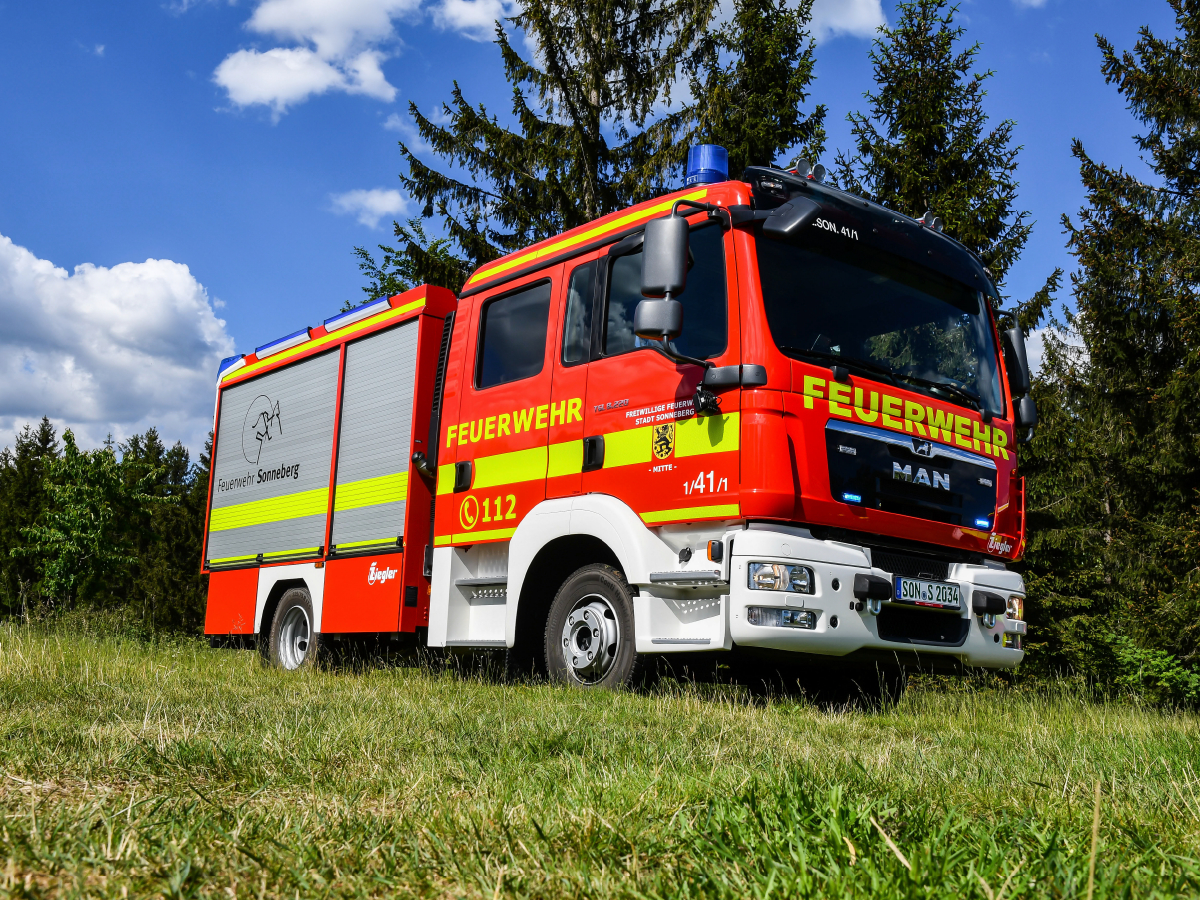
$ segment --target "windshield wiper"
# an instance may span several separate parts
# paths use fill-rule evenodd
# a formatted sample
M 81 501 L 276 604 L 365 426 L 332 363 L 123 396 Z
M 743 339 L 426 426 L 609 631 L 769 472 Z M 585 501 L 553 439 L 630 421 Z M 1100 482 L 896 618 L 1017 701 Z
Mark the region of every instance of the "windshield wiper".
M 978 393 L 970 389 L 956 384 L 928 379 L 918 376 L 901 373 L 896 373 L 897 377 L 928 388 L 935 391 L 943 391 L 953 396 L 966 401 L 973 407 L 982 412 L 984 408 L 981 398 Z
M 871 373 L 884 375 L 890 382 L 895 383 L 896 374 L 890 367 L 857 358 L 788 346 L 782 346 L 778 348 L 785 354 L 811 358 L 822 361 L 827 361 L 836 365 L 841 365 L 849 369 L 860 369 Z

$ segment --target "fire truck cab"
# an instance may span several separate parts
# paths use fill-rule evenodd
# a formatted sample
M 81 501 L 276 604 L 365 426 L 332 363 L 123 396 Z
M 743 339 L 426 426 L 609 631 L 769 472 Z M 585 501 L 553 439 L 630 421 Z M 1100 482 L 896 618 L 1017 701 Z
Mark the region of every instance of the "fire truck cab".
M 204 570 L 211 574 L 206 633 L 257 634 L 266 654 L 286 668 L 311 662 L 322 639 L 336 633 L 413 632 L 432 647 L 505 649 L 512 659 L 573 685 L 627 684 L 650 655 L 753 647 L 846 661 L 1013 667 L 1022 659 L 1024 581 L 1007 567 L 1024 548 L 1024 493 L 1016 455 L 1019 432 L 1036 422 L 1021 331 L 997 329 L 990 276 L 976 257 L 944 233 L 931 215 L 917 221 L 821 183 L 804 172 L 751 167 L 739 181 L 702 175 L 678 192 L 614 214 L 480 267 L 457 296 L 428 286 L 360 308 L 225 363 L 220 378 Z

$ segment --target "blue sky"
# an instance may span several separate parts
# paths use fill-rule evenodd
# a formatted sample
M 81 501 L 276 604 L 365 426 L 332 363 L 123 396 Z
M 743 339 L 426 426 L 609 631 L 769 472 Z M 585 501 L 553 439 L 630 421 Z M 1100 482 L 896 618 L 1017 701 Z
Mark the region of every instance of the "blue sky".
M 119 3 L 0 1 L 0 321 L 0 446 L 23 423 L 46 413 L 90 443 L 159 424 L 164 436 L 196 447 L 209 426 L 215 361 L 235 348 L 239 353 L 332 314 L 348 299 L 363 300 L 352 247 L 388 241 L 393 219 L 406 213 L 396 177 L 409 100 L 431 112 L 458 79 L 468 97 L 504 115 L 509 100 L 487 24 L 507 8 L 504 0 L 131 0 Z M 978 0 L 961 4 L 968 39 L 981 41 L 980 67 L 994 69 L 986 107 L 994 120 L 1013 118 L 1021 152 L 1021 203 L 1037 222 L 1031 241 L 1009 279 L 1008 292 L 1024 300 L 1058 264 L 1070 269 L 1058 217 L 1078 209 L 1083 197 L 1069 143 L 1077 136 L 1094 156 L 1146 174 L 1131 138 L 1138 126 L 1100 74 L 1094 35 L 1101 32 L 1122 49 L 1131 47 L 1142 24 L 1169 35 L 1174 18 L 1163 0 Z M 850 142 L 844 114 L 861 108 L 872 78 L 867 54 L 874 25 L 894 19 L 893 5 L 879 0 L 818 0 L 816 24 L 820 39 L 813 100 L 830 106 L 828 162 Z

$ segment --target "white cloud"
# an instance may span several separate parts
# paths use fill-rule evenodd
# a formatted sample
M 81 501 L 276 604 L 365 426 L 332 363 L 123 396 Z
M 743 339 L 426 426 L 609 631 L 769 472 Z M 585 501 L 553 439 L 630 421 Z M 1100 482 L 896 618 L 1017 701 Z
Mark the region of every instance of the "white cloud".
M 97 57 L 103 57 L 105 49 L 105 44 L 96 44 L 93 51 Z
M 343 214 L 356 214 L 357 220 L 362 224 L 372 228 L 377 227 L 380 219 L 385 216 L 396 216 L 407 210 L 407 202 L 399 191 L 378 188 L 368 190 L 358 189 L 330 196 L 334 211 Z
M 479 41 L 489 41 L 495 38 L 495 22 L 512 14 L 514 4 L 508 0 L 442 0 L 434 12 L 435 24 L 444 29 L 458 31 L 466 36 Z
M 261 105 L 270 107 L 276 119 L 291 106 L 331 90 L 364 95 L 390 103 L 396 97 L 396 88 L 387 82 L 379 63 L 388 57 L 383 48 L 398 41 L 392 20 L 418 11 L 421 0 L 260 0 L 245 27 L 267 37 L 293 42 L 296 46 L 238 50 L 228 55 L 216 68 L 213 80 L 226 91 L 233 104 L 242 107 Z
M 843 34 L 859 37 L 871 37 L 879 27 L 887 23 L 879 0 L 815 0 L 812 10 L 811 28 L 814 35 L 818 41 L 823 41 L 835 36 Z
M 432 152 L 432 147 L 421 136 L 416 127 L 408 118 L 392 112 L 383 123 L 383 129 L 396 132 L 402 136 L 407 147 L 415 153 Z
M 166 441 L 178 439 L 198 450 L 210 426 L 218 361 L 233 353 L 233 344 L 206 291 L 185 265 L 168 260 L 123 263 L 107 268 L 84 263 L 70 273 L 0 235 L 0 384 L 0 433 L 11 435 L 24 424 L 48 415 L 59 427 L 72 427 L 84 445 L 98 445 L 110 431 L 118 440 L 155 424 Z
M 1014 0 L 1014 4 L 1019 7 L 1030 8 L 1039 8 L 1046 5 L 1047 0 Z

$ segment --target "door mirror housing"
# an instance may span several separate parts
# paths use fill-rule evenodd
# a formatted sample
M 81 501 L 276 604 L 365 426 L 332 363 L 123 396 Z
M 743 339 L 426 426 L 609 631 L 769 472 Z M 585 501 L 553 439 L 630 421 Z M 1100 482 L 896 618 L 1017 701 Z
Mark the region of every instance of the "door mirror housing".
M 683 216 L 671 215 L 667 217 L 651 220 L 646 224 L 642 249 L 643 265 L 641 285 L 641 292 L 644 297 L 673 299 L 685 289 L 688 264 L 689 236 L 689 224 Z M 636 309 L 641 310 L 643 303 Z
M 805 228 L 814 222 L 821 210 L 819 205 L 808 198 L 797 196 L 771 212 L 763 224 L 763 234 L 777 240 L 791 240 L 797 238 Z
M 1020 428 L 1033 428 L 1038 423 L 1038 416 L 1035 402 L 1031 396 L 1026 395 L 1014 402 L 1014 424 Z
M 1028 394 L 1031 388 L 1031 376 L 1027 356 L 1023 329 L 1018 325 L 1001 333 L 1010 389 L 1014 398 Z
M 671 299 L 644 299 L 638 303 L 634 313 L 634 331 L 637 336 L 654 340 L 669 341 L 679 336 L 682 331 L 683 317 L 683 307 L 679 301 Z

